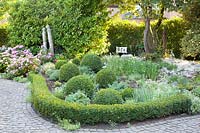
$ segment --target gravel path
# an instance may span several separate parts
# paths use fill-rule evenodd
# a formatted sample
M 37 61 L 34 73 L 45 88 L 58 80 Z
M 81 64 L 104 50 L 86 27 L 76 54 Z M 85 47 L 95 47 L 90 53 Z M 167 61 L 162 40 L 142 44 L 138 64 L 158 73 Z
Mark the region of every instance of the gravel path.
M 68 131 L 64 131 L 56 125 L 53 124 L 45 120 L 36 114 L 32 109 L 30 103 L 25 102 L 29 92 L 26 88 L 24 84 L 18 83 L 12 81 L 0 79 L 0 133 L 57 133 L 70 132 Z M 97 132 L 106 133 L 110 132 L 123 133 L 149 133 L 153 132 L 160 133 L 175 133 L 173 132 L 182 133 L 200 133 L 200 115 L 195 115 L 197 116 L 183 117 L 173 119 L 161 120 L 157 120 L 153 122 L 146 122 L 135 124 L 128 128 L 108 130 L 109 129 L 85 129 L 83 128 L 75 132 L 85 133 L 92 132 Z

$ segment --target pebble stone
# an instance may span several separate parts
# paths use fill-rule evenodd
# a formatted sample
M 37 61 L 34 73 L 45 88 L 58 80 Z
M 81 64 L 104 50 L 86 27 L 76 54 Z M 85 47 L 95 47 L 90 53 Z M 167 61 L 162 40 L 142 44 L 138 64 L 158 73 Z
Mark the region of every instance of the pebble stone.
M 34 112 L 29 102 L 27 102 L 27 97 L 31 91 L 26 88 L 25 84 L 18 83 L 8 80 L 0 79 L 0 133 L 67 133 L 70 131 L 64 131 L 58 126 L 44 119 Z M 78 133 L 87 133 L 91 132 L 104 133 L 175 133 L 173 132 L 180 133 L 200 133 L 200 115 L 196 115 L 194 116 L 185 116 L 171 119 L 167 119 L 157 120 L 150 122 L 144 122 L 137 124 L 130 125 L 128 128 L 116 129 L 92 129 L 82 128 L 73 132 Z

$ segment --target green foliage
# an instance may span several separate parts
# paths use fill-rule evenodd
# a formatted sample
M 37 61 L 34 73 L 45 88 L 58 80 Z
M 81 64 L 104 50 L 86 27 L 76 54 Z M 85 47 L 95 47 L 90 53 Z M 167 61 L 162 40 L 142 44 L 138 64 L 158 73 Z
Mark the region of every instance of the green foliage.
M 96 75 L 96 83 L 98 83 L 100 88 L 104 88 L 108 87 L 108 85 L 113 83 L 116 79 L 116 75 L 115 74 L 112 70 L 113 69 L 103 69 L 99 71 Z
M 200 112 L 200 98 L 198 97 L 193 97 L 195 96 L 191 97 L 192 101 L 191 112 L 193 114 L 199 114 Z
M 172 70 L 177 69 L 177 66 L 174 64 L 168 63 L 164 61 L 160 61 L 156 63 L 158 64 L 160 68 L 167 68 L 168 70 Z
M 181 45 L 180 47 L 181 40 L 184 36 L 186 34 L 186 30 L 190 29 L 189 28 L 189 26 L 187 22 L 180 18 L 174 18 L 176 19 L 168 20 L 164 20 L 159 30 L 158 36 L 159 35 L 160 35 L 160 39 L 164 28 L 166 29 L 167 35 L 167 49 L 168 49 L 172 50 L 175 56 L 176 57 L 180 57 L 181 53 Z
M 68 103 L 53 96 L 49 91 L 45 80 L 42 76 L 38 75 L 32 75 L 32 90 L 33 106 L 42 116 L 54 119 L 58 117 L 62 119 L 70 119 L 73 121 L 78 121 L 81 123 L 86 124 L 103 123 L 107 123 L 110 121 L 116 122 L 139 121 L 156 118 L 160 118 L 176 114 L 188 113 L 191 106 L 191 100 L 187 96 L 179 94 L 162 99 L 157 100 L 144 103 L 132 104 L 105 105 L 98 105 L 92 104 L 87 106 L 75 103 Z
M 200 32 L 199 27 L 200 29 L 200 25 L 198 22 L 192 29 L 188 30 L 186 35 L 182 38 L 181 43 L 181 47 L 182 55 L 185 57 L 191 57 L 195 59 L 196 57 L 196 59 L 200 59 Z
M 134 89 L 132 88 L 125 88 L 127 89 L 123 89 L 121 93 L 122 97 L 124 100 L 133 98 Z
M 86 54 L 83 58 L 80 65 L 82 66 L 86 66 L 90 68 L 92 71 L 97 72 L 101 69 L 102 69 L 103 64 L 102 63 L 101 58 L 94 54 Z
M 5 14 L 9 11 L 10 7 L 10 5 L 14 3 L 15 2 L 17 1 L 15 0 L 1 0 L 0 3 L 0 20 L 3 16 L 4 17 Z
M 198 75 L 192 79 L 192 83 L 196 85 L 194 86 L 200 86 L 200 75 Z
M 68 64 L 64 64 L 60 69 L 60 73 L 59 80 L 62 81 L 67 81 L 71 78 L 80 74 L 78 67 L 74 64 L 72 63 L 66 63 Z
M 58 125 L 60 126 L 65 130 L 74 131 L 80 129 L 81 126 L 79 122 L 77 122 L 73 124 L 71 121 L 72 120 L 64 119 L 60 120 L 62 119 L 58 119 Z
M 108 87 L 116 90 L 121 90 L 126 88 L 130 85 L 127 84 L 129 83 L 123 82 L 114 81 L 113 83 L 108 85 Z
M 200 98 L 200 87 L 193 89 L 192 92 L 194 95 Z
M 26 98 L 26 102 L 31 103 L 33 102 L 31 94 L 29 94 Z
M 5 79 L 11 79 L 11 75 L 7 73 L 0 73 L 0 78 Z
M 52 72 L 52 70 L 56 69 L 55 68 L 55 64 L 50 62 L 48 62 L 44 64 L 41 66 L 41 72 L 45 73 L 45 75 L 48 71 L 48 74 Z
M 50 16 L 50 22 L 52 26 L 54 35 L 55 37 L 55 43 L 61 45 L 62 47 L 66 52 L 68 57 L 73 57 L 78 54 L 82 54 L 82 55 L 88 52 L 89 51 L 100 54 L 106 52 L 106 49 L 108 44 L 106 43 L 107 39 L 106 37 L 107 35 L 107 17 L 108 13 L 107 12 L 107 8 L 101 0 L 97 0 L 93 1 L 89 0 L 71 0 L 63 2 L 62 1 L 63 4 L 58 5 L 58 9 L 56 13 L 55 12 L 51 18 Z
M 80 73 L 83 74 L 90 75 L 94 75 L 95 74 L 89 67 L 85 66 L 79 66 Z
M 182 89 L 192 90 L 194 87 L 194 85 L 190 79 L 185 77 L 179 76 L 172 76 L 169 78 L 169 82 L 174 83 L 172 84 L 176 84 L 177 88 Z
M 65 85 L 64 84 L 60 86 L 55 88 L 54 92 L 53 93 L 54 96 L 56 97 L 64 100 L 65 99 L 64 90 Z
M 197 23 L 200 21 L 200 15 L 199 11 L 200 7 L 200 1 L 198 0 L 192 0 L 192 3 L 187 6 L 186 10 L 183 10 L 183 15 L 184 19 L 185 19 L 192 24 Z
M 133 23 L 135 22 L 120 21 L 116 21 L 111 24 L 108 31 L 108 38 L 111 44 L 110 49 L 109 47 L 109 52 L 114 52 L 114 54 L 116 50 L 116 46 L 125 46 L 128 48 L 128 52 L 134 55 L 137 55 L 142 53 L 144 48 L 143 43 L 143 37 L 144 25 L 143 23 L 139 24 Z M 178 57 L 179 57 L 181 53 L 180 50 L 180 45 L 181 40 L 186 33 L 186 31 L 189 27 L 189 26 L 183 19 L 177 18 L 176 19 L 166 20 L 163 21 L 158 31 L 159 38 L 162 38 L 162 33 L 164 28 L 166 29 L 167 33 L 167 49 L 171 49 L 177 58 Z M 155 22 L 152 22 L 152 27 L 156 26 L 155 25 Z
M 65 64 L 69 63 L 68 62 L 67 60 L 57 60 L 55 66 L 56 69 L 60 69 L 62 65 L 63 66 Z
M 133 95 L 133 101 L 136 102 L 144 102 L 156 100 L 163 98 L 166 98 L 176 94 L 180 93 L 180 90 L 177 89 L 173 86 L 166 83 L 158 83 L 155 81 L 151 81 L 145 82 L 144 80 L 140 80 L 139 82 L 138 80 L 139 88 L 135 89 Z
M 64 89 L 64 93 L 66 96 L 72 93 L 76 93 L 78 90 L 82 91 L 90 98 L 94 97 L 93 96 L 94 90 L 94 86 L 92 81 L 88 76 L 84 75 L 78 75 L 80 76 L 76 76 L 70 79 L 65 85 Z
M 109 105 L 116 104 L 122 104 L 123 102 L 123 100 L 121 94 L 116 90 L 112 89 L 108 88 L 110 89 L 102 89 L 96 93 L 96 95 L 94 99 L 94 103 L 97 104 Z
M 190 112 L 192 114 L 196 114 L 200 113 L 200 97 L 199 97 L 195 95 L 197 93 L 192 94 L 193 92 L 191 94 L 191 91 L 186 90 L 185 89 L 184 94 L 190 98 L 191 99 L 191 103 Z
M 160 61 L 160 57 L 161 58 L 159 54 L 157 53 L 145 53 L 141 56 L 143 56 L 145 60 L 154 61 Z
M 57 69 L 48 69 L 45 73 L 49 78 L 51 74 L 55 72 L 54 71 Z
M 63 84 L 61 82 L 57 81 L 55 82 L 54 83 L 55 87 L 59 87 Z
M 82 92 L 79 90 L 75 93 L 73 94 L 71 94 L 65 97 L 65 101 L 68 102 L 74 102 L 86 105 L 90 103 L 90 99 Z
M 28 79 L 23 77 L 24 76 L 17 76 L 19 77 L 14 77 L 13 80 L 20 83 L 24 83 L 28 82 Z
M 9 40 L 11 45 L 22 44 L 29 47 L 40 46 L 41 42 L 42 43 L 41 32 L 42 28 L 48 23 L 45 20 L 48 16 L 50 13 L 51 15 L 53 10 L 49 10 L 51 9 L 55 9 L 55 2 L 53 2 L 53 0 L 48 1 L 44 0 L 39 0 L 35 1 L 23 0 L 25 1 L 20 1 L 13 5 L 10 12 L 9 11 L 10 16 L 9 25 Z
M 159 73 L 159 65 L 150 61 L 142 61 L 135 59 L 124 59 L 117 56 L 111 56 L 106 58 L 107 62 L 106 60 L 107 65 L 106 65 L 108 69 L 112 70 L 117 76 L 130 75 L 135 74 L 142 75 L 140 76 L 148 79 L 152 79 L 154 80 L 158 77 Z
M 108 31 L 108 39 L 111 44 L 109 48 L 109 52 L 115 53 L 117 45 L 119 47 L 127 47 L 128 49 L 128 53 L 135 54 L 137 55 L 141 53 L 139 52 L 142 52 L 144 47 L 143 46 L 143 38 L 144 24 L 138 24 L 134 22 L 126 21 L 113 21 L 110 25 Z
M 59 80 L 60 70 L 54 70 L 52 74 L 50 74 L 49 79 L 54 81 Z
M 80 59 L 78 58 L 74 58 L 72 61 L 72 63 L 76 64 L 78 67 L 80 64 Z
M 146 88 L 139 88 L 141 89 L 136 89 L 134 92 L 133 97 L 135 102 L 144 102 L 149 101 L 154 99 L 154 91 L 153 93 L 152 89 Z
M 24 0 L 16 3 L 12 8 L 10 12 L 10 19 L 9 34 L 10 44 L 23 44 L 29 47 L 39 46 L 42 42 L 41 33 L 42 28 L 49 24 L 52 30 L 53 39 L 55 44 L 56 52 L 60 50 L 66 53 L 67 58 L 72 57 L 78 54 L 82 54 L 88 51 L 93 51 L 100 54 L 106 51 L 107 43 L 106 44 L 107 28 L 106 19 L 108 14 L 107 11 L 107 7 L 103 6 L 100 0 L 96 1 L 84 0 L 80 0 L 72 1 L 74 0 L 65 1 L 57 0 L 59 1 L 51 0 L 40 0 L 34 1 Z
M 0 26 L 0 47 L 7 44 L 8 40 L 8 38 L 7 33 L 8 35 L 7 31 L 6 27 L 5 27 L 1 25 Z
M 186 35 L 184 37 L 181 42 L 181 47 L 182 55 L 187 59 L 200 59 L 200 51 L 200 32 L 200 14 L 199 12 L 200 4 L 199 0 L 193 0 L 191 4 L 187 6 L 186 10 L 183 11 L 183 15 L 184 17 L 190 25 L 190 29 L 188 30 Z

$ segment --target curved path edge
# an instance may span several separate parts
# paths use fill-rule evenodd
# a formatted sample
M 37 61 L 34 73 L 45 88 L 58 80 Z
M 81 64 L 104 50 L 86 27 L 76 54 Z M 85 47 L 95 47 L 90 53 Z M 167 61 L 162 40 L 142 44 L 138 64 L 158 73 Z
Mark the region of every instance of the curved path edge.
M 70 131 L 65 131 L 56 125 L 44 119 L 34 112 L 32 108 L 30 103 L 26 102 L 27 96 L 29 95 L 30 91 L 26 88 L 25 84 L 19 83 L 14 82 L 9 80 L 0 79 L 0 133 L 62 133 Z M 144 122 L 141 124 L 132 124 L 129 128 L 115 129 L 102 129 L 82 128 L 74 132 L 86 133 L 91 132 L 98 132 L 103 133 L 107 132 L 126 133 L 149 133 L 153 132 L 160 133 L 172 133 L 176 132 L 185 133 L 200 133 L 200 115 L 194 115 L 196 116 L 179 117 L 179 118 L 163 120 L 158 120 L 151 122 Z

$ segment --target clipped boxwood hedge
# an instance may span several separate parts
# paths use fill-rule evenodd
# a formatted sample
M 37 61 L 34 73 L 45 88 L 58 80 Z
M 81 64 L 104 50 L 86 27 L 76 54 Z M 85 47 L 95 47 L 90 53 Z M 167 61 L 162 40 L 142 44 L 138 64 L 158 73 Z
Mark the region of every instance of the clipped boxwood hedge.
M 143 34 L 145 27 L 144 23 L 139 23 L 141 24 L 136 23 L 133 21 L 126 21 L 122 20 L 124 21 L 113 21 L 110 25 L 108 31 L 108 39 L 111 44 L 109 48 L 109 52 L 115 53 L 116 49 L 116 46 L 121 47 L 123 46 L 128 48 L 128 53 L 135 54 L 137 55 L 142 53 L 144 48 L 143 43 Z M 162 37 L 163 30 L 165 27 L 167 34 L 167 49 L 173 50 L 174 53 L 176 57 L 179 57 L 181 53 L 180 48 L 181 48 L 179 44 L 180 44 L 181 40 L 186 33 L 186 32 L 189 27 L 189 26 L 183 19 L 179 18 L 173 18 L 175 19 L 163 20 L 163 21 L 159 29 L 158 33 L 160 40 Z M 152 28 L 156 25 L 155 21 L 151 21 Z
M 33 102 L 32 100 L 33 107 L 43 115 L 43 116 L 48 117 L 55 119 L 57 117 L 61 118 L 70 119 L 74 121 L 78 121 L 82 123 L 89 124 L 104 122 L 106 123 L 110 121 L 117 122 L 124 122 L 133 120 L 136 121 L 141 121 L 147 119 L 158 118 L 175 114 L 188 113 L 189 109 L 191 105 L 191 100 L 186 96 L 180 94 L 175 96 L 172 96 L 168 98 L 156 101 L 134 104 L 126 104 L 104 105 L 99 105 L 93 104 L 87 105 L 83 105 L 75 103 L 68 103 L 62 100 L 57 98 L 51 94 L 43 77 L 39 75 L 32 74 L 30 78 L 32 82 L 32 96 Z

